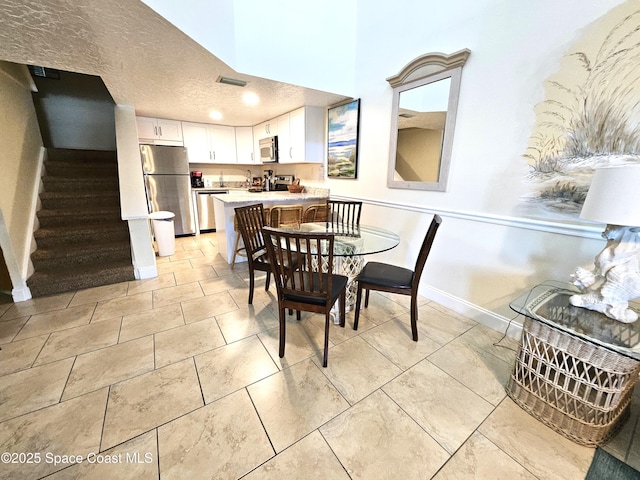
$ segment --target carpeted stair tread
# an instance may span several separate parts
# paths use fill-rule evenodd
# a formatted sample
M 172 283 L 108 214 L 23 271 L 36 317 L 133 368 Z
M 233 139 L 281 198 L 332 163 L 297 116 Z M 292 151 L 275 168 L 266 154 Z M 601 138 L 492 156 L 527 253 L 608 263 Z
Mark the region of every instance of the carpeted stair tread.
M 133 268 L 130 259 L 129 261 L 109 262 L 109 264 L 100 264 L 86 265 L 63 269 L 59 269 L 55 272 L 36 271 L 27 281 L 33 297 L 47 295 L 105 285 L 135 280 Z
M 125 242 L 129 242 L 129 233 L 127 224 L 117 218 L 116 221 L 106 221 L 95 224 L 84 224 L 50 228 L 41 228 L 35 232 L 35 237 L 38 248 L 48 249 L 58 246 L 65 247 L 69 245 L 86 243 L 111 242 L 116 241 Z
M 35 272 L 27 281 L 33 297 L 130 280 L 134 280 L 128 224 L 121 219 L 121 214 L 116 152 L 110 151 L 86 151 L 66 149 L 48 149 L 40 197 L 41 209 L 36 213 L 40 228 L 34 233 L 37 249 L 31 256 Z

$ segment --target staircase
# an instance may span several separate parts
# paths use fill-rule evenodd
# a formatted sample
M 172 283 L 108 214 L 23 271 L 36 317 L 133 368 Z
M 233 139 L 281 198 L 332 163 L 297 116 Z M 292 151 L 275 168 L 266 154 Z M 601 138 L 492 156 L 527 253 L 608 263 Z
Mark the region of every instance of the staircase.
M 34 233 L 38 249 L 30 255 L 36 272 L 26 281 L 34 297 L 126 281 L 134 279 L 127 222 L 120 219 L 119 187 L 118 183 L 116 153 L 112 151 L 98 151 L 59 149 L 50 148 L 44 165 L 46 173 L 43 177 L 44 190 L 40 193 L 41 210 L 37 212 L 40 228 Z

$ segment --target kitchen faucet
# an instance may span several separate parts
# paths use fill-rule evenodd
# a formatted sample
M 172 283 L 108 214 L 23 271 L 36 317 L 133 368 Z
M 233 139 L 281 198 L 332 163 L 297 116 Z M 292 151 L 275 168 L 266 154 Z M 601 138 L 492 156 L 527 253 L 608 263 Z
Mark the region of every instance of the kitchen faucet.
M 220 187 L 224 187 L 225 186 L 224 183 L 223 173 L 221 170 L 219 178 L 219 185 Z

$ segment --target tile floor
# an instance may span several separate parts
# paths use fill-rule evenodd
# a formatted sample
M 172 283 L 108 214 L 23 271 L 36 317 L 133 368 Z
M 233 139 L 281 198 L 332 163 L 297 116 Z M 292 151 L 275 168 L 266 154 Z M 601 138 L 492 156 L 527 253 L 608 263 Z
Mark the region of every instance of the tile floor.
M 176 255 L 158 260 L 159 277 L 41 298 L 17 304 L 0 304 L 0 452 L 24 453 L 0 464 L 0 478 L 154 478 L 279 479 L 302 478 L 343 479 L 433 478 L 439 480 L 459 478 L 494 479 L 583 479 L 595 450 L 576 445 L 532 418 L 506 397 L 504 389 L 514 357 L 515 341 L 423 298 L 420 307 L 420 342 L 411 342 L 407 298 L 372 293 L 370 307 L 363 311 L 359 332 L 352 331 L 353 313 L 347 316 L 347 328 L 332 326 L 328 368 L 322 368 L 323 317 L 304 313 L 302 322 L 288 321 L 285 358 L 277 358 L 278 327 L 273 288 L 267 293 L 258 279 L 253 306 L 247 306 L 247 267 L 241 263 L 232 271 L 216 251 L 214 234 L 178 239 Z M 635 434 L 640 402 L 635 396 L 630 420 L 606 449 L 640 468 L 639 434 Z

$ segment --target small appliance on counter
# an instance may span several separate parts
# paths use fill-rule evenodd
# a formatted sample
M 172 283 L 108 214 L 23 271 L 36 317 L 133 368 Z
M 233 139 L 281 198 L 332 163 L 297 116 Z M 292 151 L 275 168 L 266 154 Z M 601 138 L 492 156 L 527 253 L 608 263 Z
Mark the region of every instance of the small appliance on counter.
M 294 175 L 279 175 L 275 177 L 275 182 L 274 191 L 287 191 L 289 186 L 293 184 L 295 179 Z
M 191 176 L 191 187 L 194 188 L 201 188 L 205 187 L 203 178 L 202 173 L 201 171 L 192 171 L 190 172 Z
M 274 189 L 274 171 L 270 169 L 266 170 L 264 170 L 263 187 L 263 191 L 270 191 Z

